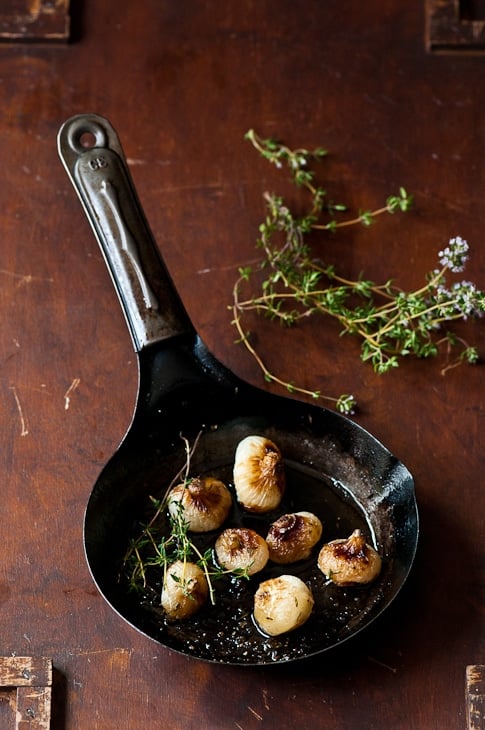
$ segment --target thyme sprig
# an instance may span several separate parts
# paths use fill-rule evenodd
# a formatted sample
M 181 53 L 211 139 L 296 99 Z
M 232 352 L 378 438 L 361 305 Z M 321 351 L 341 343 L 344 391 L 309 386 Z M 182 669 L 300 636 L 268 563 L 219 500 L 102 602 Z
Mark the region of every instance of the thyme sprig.
M 130 590 L 140 593 L 148 592 L 154 596 L 160 593 L 158 586 L 159 580 L 151 580 L 152 569 L 162 570 L 164 583 L 169 566 L 176 561 L 194 562 L 203 570 L 208 584 L 210 602 L 215 605 L 216 597 L 214 582 L 228 574 L 248 579 L 248 570 L 239 569 L 230 571 L 221 568 L 215 564 L 211 547 L 202 552 L 197 546 L 192 537 L 181 502 L 175 503 L 174 515 L 168 512 L 168 501 L 170 492 L 174 485 L 181 482 L 186 485 L 191 484 L 190 470 L 191 460 L 201 435 L 200 432 L 192 444 L 182 435 L 185 452 L 185 463 L 172 480 L 161 499 L 150 497 L 153 513 L 147 522 L 141 524 L 138 535 L 131 540 L 122 562 L 122 576 L 128 583 Z M 191 587 L 187 585 L 187 596 Z M 176 580 L 180 580 L 175 576 L 171 576 Z
M 332 233 L 353 225 L 371 226 L 380 215 L 409 211 L 413 199 L 402 186 L 396 195 L 389 196 L 384 205 L 372 210 L 360 210 L 356 216 L 339 219 L 347 206 L 329 200 L 327 192 L 315 182 L 315 172 L 309 165 L 320 160 L 328 153 L 322 148 L 292 150 L 273 139 L 263 139 L 251 129 L 245 136 L 263 157 L 278 168 L 287 167 L 294 184 L 309 194 L 308 211 L 297 216 L 281 196 L 264 193 L 267 214 L 260 226 L 257 246 L 264 255 L 258 266 L 241 268 L 233 290 L 232 321 L 241 342 L 256 360 L 266 380 L 313 398 L 329 400 L 342 413 L 352 413 L 357 401 L 350 393 L 334 397 L 287 382 L 268 369 L 241 321 L 245 312 L 254 311 L 289 327 L 309 316 L 317 314 L 333 317 L 341 326 L 341 334 L 350 334 L 361 339 L 361 361 L 370 362 L 375 372 L 381 374 L 399 366 L 401 359 L 411 355 L 421 358 L 436 356 L 443 347 L 449 356 L 442 373 L 464 362 L 475 363 L 478 359 L 478 351 L 448 328 L 451 323 L 482 315 L 485 310 L 485 295 L 473 283 L 465 280 L 448 284 L 449 275 L 463 271 L 468 257 L 468 243 L 460 237 L 451 238 L 447 246 L 438 254 L 439 266 L 425 275 L 423 285 L 414 291 L 405 291 L 390 279 L 380 284 L 362 276 L 355 280 L 349 279 L 324 262 L 319 250 L 316 256 L 308 235 L 314 231 Z M 245 298 L 242 292 L 257 273 L 264 276 L 258 293 Z M 451 360 L 451 352 L 457 350 L 457 356 Z

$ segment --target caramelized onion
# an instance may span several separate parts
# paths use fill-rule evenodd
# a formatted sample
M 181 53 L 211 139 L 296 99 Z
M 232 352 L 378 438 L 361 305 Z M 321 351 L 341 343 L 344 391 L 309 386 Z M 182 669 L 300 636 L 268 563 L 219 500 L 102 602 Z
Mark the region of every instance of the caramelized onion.
M 375 579 L 380 572 L 382 562 L 380 557 L 374 548 L 366 543 L 365 538 L 360 530 L 356 530 L 346 539 L 340 539 L 334 540 L 323 546 L 318 557 L 318 567 L 335 585 L 344 586 L 368 583 Z
M 220 566 L 231 571 L 238 570 L 245 571 L 248 575 L 252 575 L 258 572 L 264 568 L 269 558 L 269 551 L 265 539 L 252 529 L 242 528 L 229 528 L 223 531 L 216 541 L 215 546 L 215 551 L 217 560 Z
M 289 632 L 301 626 L 309 617 L 313 609 L 314 601 L 311 591 L 301 579 L 292 575 L 284 575 L 262 582 L 259 586 L 254 598 L 254 619 L 262 631 L 271 636 L 275 636 Z
M 182 510 L 184 519 L 188 524 L 191 532 L 205 532 L 219 528 L 228 516 L 232 503 L 231 495 L 224 483 L 212 477 L 196 477 L 174 487 L 171 491 L 168 498 L 168 508 L 171 515 L 176 516 L 178 511 Z
M 209 590 L 206 577 L 201 568 L 194 563 L 181 561 L 177 561 L 167 567 L 161 597 L 161 603 L 168 618 L 172 620 L 180 620 L 188 618 L 197 612 L 205 602 L 208 596 Z
M 312 549 L 321 537 L 322 531 L 322 523 L 313 513 L 302 511 L 296 513 L 284 514 L 270 526 L 266 539 L 269 549 L 270 558 L 274 563 L 285 564 L 291 563 L 308 558 Z
M 239 443 L 236 450 L 234 468 L 234 483 L 238 500 L 242 506 L 250 512 L 259 513 L 267 512 L 277 507 L 280 502 L 285 489 L 285 478 L 282 458 L 279 448 L 271 441 L 264 437 L 256 435 L 250 435 Z

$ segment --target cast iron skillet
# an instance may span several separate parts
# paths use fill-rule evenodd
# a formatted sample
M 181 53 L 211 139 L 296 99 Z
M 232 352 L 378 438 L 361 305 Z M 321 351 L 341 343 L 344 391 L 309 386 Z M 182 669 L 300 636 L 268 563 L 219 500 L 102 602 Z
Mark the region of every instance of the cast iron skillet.
M 408 470 L 379 441 L 348 418 L 325 409 L 269 394 L 237 379 L 210 354 L 194 330 L 174 290 L 142 212 L 117 135 L 106 119 L 90 113 L 73 117 L 64 123 L 57 136 L 60 156 L 84 208 L 108 265 L 138 354 L 139 372 L 138 398 L 132 422 L 118 449 L 99 475 L 87 505 L 84 528 L 85 551 L 91 574 L 101 594 L 118 614 L 139 631 L 175 651 L 204 660 L 235 665 L 266 665 L 287 662 L 319 654 L 344 642 L 370 624 L 394 599 L 411 569 L 418 538 L 418 519 L 413 480 Z M 203 609 L 196 617 L 180 624 L 166 624 L 158 606 L 145 604 L 120 579 L 120 568 L 137 520 L 142 519 L 151 495 L 160 495 L 186 460 L 181 434 L 190 441 L 203 431 L 191 464 L 193 474 L 217 475 L 230 483 L 235 446 L 247 434 L 264 434 L 277 443 L 284 455 L 288 487 L 279 513 L 305 509 L 317 513 L 324 525 L 324 541 L 348 535 L 359 526 L 384 558 L 380 577 L 366 588 L 341 589 L 326 581 L 315 566 L 317 550 L 309 560 L 283 569 L 271 565 L 249 582 L 229 579 L 217 586 L 217 604 Z M 303 627 L 282 637 L 267 638 L 258 631 L 251 617 L 252 597 L 260 580 L 286 571 L 302 577 L 314 591 L 314 613 Z M 265 518 L 250 518 L 235 504 L 228 523 L 252 525 L 264 535 L 272 515 Z

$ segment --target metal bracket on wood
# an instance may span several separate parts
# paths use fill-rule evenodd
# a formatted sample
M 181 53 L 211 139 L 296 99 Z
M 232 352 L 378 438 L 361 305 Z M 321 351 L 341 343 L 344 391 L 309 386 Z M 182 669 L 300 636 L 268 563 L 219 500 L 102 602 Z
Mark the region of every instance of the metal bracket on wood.
M 9 2 L 0 2 L 0 41 L 17 42 L 65 42 L 69 40 L 70 28 L 70 17 L 69 12 L 70 0 L 37 0 L 33 2 L 29 0 L 9 0 Z
M 14 704 L 15 730 L 49 730 L 51 717 L 52 685 L 52 660 L 44 657 L 0 657 L 0 696 L 4 691 L 13 692 L 15 699 Z
M 466 668 L 466 698 L 467 730 L 483 730 L 485 727 L 485 665 L 468 665 Z
M 464 3 L 460 0 L 426 0 L 426 44 L 428 51 L 438 53 L 481 53 L 485 51 L 485 19 L 475 19 L 469 16 L 463 11 Z

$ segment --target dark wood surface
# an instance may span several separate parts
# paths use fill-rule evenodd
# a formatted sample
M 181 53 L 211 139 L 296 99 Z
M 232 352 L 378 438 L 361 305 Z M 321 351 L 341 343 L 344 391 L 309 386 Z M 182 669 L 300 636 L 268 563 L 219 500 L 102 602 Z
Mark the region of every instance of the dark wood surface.
M 0 595 L 1 655 L 50 657 L 54 665 L 52 726 L 57 730 L 238 729 L 307 727 L 343 730 L 456 730 L 466 727 L 466 666 L 484 664 L 483 366 L 455 369 L 442 378 L 438 362 L 412 362 L 381 378 L 359 362 L 357 343 L 335 338 L 331 325 L 314 322 L 287 333 L 265 327 L 261 353 L 289 380 L 303 374 L 304 384 L 334 393 L 354 392 L 361 406 L 354 419 L 382 440 L 414 473 L 421 518 L 421 541 L 412 575 L 394 605 L 371 628 L 339 651 L 307 664 L 265 670 L 219 667 L 178 656 L 135 632 L 113 612 L 96 591 L 83 556 L 82 517 L 93 483 L 129 424 L 137 389 L 136 357 L 104 263 L 56 154 L 56 133 L 63 120 L 76 113 L 94 111 L 109 118 L 120 134 L 145 211 L 176 285 L 196 328 L 215 355 L 242 377 L 261 385 L 258 366 L 235 343 L 227 309 L 238 266 L 254 258 L 264 189 L 278 189 L 282 182 L 242 139 L 248 128 L 283 138 L 289 145 L 326 146 L 332 153 L 325 170 L 327 188 L 351 206 L 372 208 L 402 185 L 416 196 L 414 211 L 325 241 L 327 254 L 354 275 L 362 270 L 376 280 L 393 276 L 404 286 L 418 286 L 450 236 L 461 235 L 472 244 L 472 256 L 466 276 L 484 286 L 485 174 L 485 58 L 478 56 L 436 56 L 427 51 L 423 2 L 224 1 L 72 2 L 73 41 L 63 46 L 15 44 L 0 47 L 1 262 L 0 513 Z M 465 328 L 485 356 L 483 322 Z

